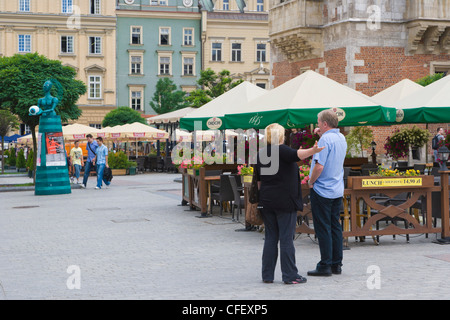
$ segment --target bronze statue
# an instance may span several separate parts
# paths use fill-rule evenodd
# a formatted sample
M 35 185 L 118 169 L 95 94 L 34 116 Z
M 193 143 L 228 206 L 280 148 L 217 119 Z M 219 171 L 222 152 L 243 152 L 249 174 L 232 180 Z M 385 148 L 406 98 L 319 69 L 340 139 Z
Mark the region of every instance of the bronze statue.
M 41 115 L 45 117 L 54 116 L 56 115 L 55 109 L 59 102 L 58 98 L 52 96 L 50 92 L 53 85 L 53 83 L 51 80 L 47 80 L 44 84 L 43 89 L 45 95 L 44 97 L 39 99 L 38 101 L 38 105 L 30 108 L 30 115 L 37 115 L 35 116 Z

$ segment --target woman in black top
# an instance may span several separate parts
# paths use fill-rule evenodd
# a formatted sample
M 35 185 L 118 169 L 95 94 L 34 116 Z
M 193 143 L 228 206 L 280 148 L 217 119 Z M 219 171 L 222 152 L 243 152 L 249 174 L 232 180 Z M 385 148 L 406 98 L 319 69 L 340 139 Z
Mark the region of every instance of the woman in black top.
M 295 150 L 283 144 L 286 130 L 280 125 L 275 123 L 266 127 L 266 136 L 267 146 L 258 152 L 256 169 L 258 177 L 259 193 L 259 203 L 265 227 L 265 239 L 262 260 L 262 278 L 264 283 L 272 283 L 274 279 L 274 273 L 278 255 L 278 242 L 280 242 L 280 256 L 282 279 L 286 284 L 295 284 L 307 282 L 305 277 L 299 276 L 295 261 L 295 249 L 293 241 L 296 227 L 297 212 L 303 209 L 299 171 L 297 162 L 323 150 L 317 146 L 317 142 L 312 148 Z

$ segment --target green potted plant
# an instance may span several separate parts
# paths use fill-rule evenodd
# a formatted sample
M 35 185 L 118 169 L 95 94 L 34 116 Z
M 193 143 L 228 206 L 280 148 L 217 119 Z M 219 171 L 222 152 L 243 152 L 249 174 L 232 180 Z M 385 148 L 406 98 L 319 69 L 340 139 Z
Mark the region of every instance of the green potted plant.
M 391 156 L 392 158 L 396 160 L 407 157 L 409 153 L 409 147 L 414 148 L 419 148 L 426 144 L 430 138 L 430 134 L 427 130 L 423 129 L 414 126 L 411 128 L 404 128 L 401 130 L 397 130 L 392 136 L 388 136 L 384 147 L 387 155 Z
M 136 173 L 137 162 L 135 161 L 128 161 L 127 166 L 128 174 L 131 175 L 135 175 Z
M 26 167 L 28 171 L 28 176 L 29 178 L 33 178 L 34 170 L 34 154 L 33 149 L 30 149 L 29 153 L 28 151 L 28 157 L 26 163 Z
M 17 156 L 16 163 L 16 167 L 18 172 L 26 172 L 26 160 L 24 154 L 24 150 L 22 149 L 20 149 Z
M 8 162 L 9 156 L 9 150 L 7 149 L 5 150 L 3 150 L 3 156 L 2 161 L 4 164 L 4 169 L 9 169 L 9 160 Z
M 373 131 L 369 127 L 362 126 L 358 127 L 354 127 L 346 137 L 347 145 L 349 150 L 355 151 L 357 153 L 361 154 L 361 157 L 364 157 L 363 151 L 371 146 L 371 142 L 373 141 Z
M 10 169 L 16 169 L 16 153 L 15 148 L 11 148 L 9 152 L 8 162 Z
M 128 165 L 128 160 L 127 156 L 124 152 L 120 151 L 115 153 L 111 151 L 108 155 L 108 163 L 110 168 L 111 168 L 113 176 L 126 175 L 126 173 Z

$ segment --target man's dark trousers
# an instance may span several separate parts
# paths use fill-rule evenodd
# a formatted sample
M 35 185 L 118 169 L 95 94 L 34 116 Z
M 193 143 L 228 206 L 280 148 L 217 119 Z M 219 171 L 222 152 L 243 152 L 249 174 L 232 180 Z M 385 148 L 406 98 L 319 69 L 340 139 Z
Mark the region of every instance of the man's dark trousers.
M 343 243 L 342 228 L 340 222 L 340 210 L 342 202 L 342 198 L 330 199 L 322 197 L 315 191 L 311 187 L 310 192 L 311 207 L 313 216 L 314 227 L 315 233 L 318 239 L 321 257 L 321 261 L 317 265 L 317 270 L 322 270 L 329 267 L 342 265 L 343 253 Z
M 86 186 L 87 186 L 87 182 L 89 177 L 90 172 L 93 168 L 95 171 L 95 168 L 92 162 L 86 160 L 85 165 L 83 180 L 83 185 Z

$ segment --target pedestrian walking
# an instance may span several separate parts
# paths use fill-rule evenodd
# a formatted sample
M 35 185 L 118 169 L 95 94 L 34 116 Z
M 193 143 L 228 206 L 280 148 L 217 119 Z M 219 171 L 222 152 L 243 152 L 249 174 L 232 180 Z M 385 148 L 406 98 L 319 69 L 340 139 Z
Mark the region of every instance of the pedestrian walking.
M 93 160 L 93 164 L 96 164 L 97 168 L 97 185 L 94 189 L 101 189 L 102 185 L 102 180 L 105 184 L 107 188 L 110 184 L 110 180 L 109 182 L 105 177 L 104 179 L 104 173 L 105 167 L 109 168 L 108 161 L 108 148 L 103 144 L 103 140 L 102 137 L 98 137 L 97 140 L 98 147 L 96 151 L 96 155 Z
M 83 182 L 81 186 L 82 188 L 86 188 L 91 169 L 93 169 L 95 164 L 94 165 L 93 160 L 96 155 L 96 151 L 98 147 L 98 143 L 94 140 L 92 134 L 87 134 L 86 137 L 88 141 L 86 147 L 87 153 L 88 153 L 86 162 L 85 163 Z
M 306 278 L 298 274 L 298 270 L 296 266 L 294 240 L 298 210 L 303 210 L 299 169 L 297 162 L 323 150 L 316 144 L 311 149 L 300 149 L 296 150 L 284 145 L 285 130 L 280 124 L 270 124 L 266 129 L 266 138 L 267 146 L 258 151 L 256 173 L 259 186 L 259 204 L 265 228 L 265 238 L 262 257 L 262 280 L 266 283 L 272 283 L 274 279 L 274 273 L 278 255 L 278 243 L 280 243 L 280 259 L 282 275 L 282 280 L 287 284 L 297 284 L 307 282 Z
M 444 140 L 445 139 L 444 135 L 444 131 L 443 127 L 439 127 L 438 129 L 437 127 L 437 132 L 435 136 L 433 137 L 432 142 L 432 146 L 434 157 L 434 161 L 437 162 L 439 158 L 438 154 L 438 150 L 440 146 L 440 141 Z
M 340 221 L 340 211 L 344 189 L 344 184 L 343 177 L 344 173 L 343 166 L 347 148 L 347 144 L 345 138 L 340 132 L 338 128 L 338 118 L 335 112 L 331 110 L 323 110 L 318 115 L 318 123 L 320 139 L 318 144 L 320 148 L 326 146 L 325 150 L 314 155 L 311 163 L 310 178 L 308 182 L 310 189 L 310 197 L 314 228 L 319 244 L 321 259 L 317 265 L 315 270 L 308 271 L 308 276 L 330 276 L 333 274 L 341 274 L 342 270 L 343 250 L 343 242 L 342 231 Z
M 79 146 L 79 140 L 78 140 L 76 141 L 75 142 L 75 146 L 71 149 L 70 153 L 70 157 L 72 165 L 74 169 L 74 174 L 72 178 L 76 178 L 76 183 L 79 184 L 80 182 L 79 180 L 80 176 L 81 168 L 84 164 L 83 157 L 83 152 L 81 148 Z

